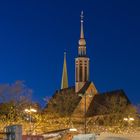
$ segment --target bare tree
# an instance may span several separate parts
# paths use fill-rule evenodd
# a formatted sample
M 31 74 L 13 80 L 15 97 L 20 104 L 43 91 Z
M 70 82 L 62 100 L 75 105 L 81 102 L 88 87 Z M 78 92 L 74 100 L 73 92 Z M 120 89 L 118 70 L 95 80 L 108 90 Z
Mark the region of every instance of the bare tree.
M 24 110 L 31 102 L 31 98 L 32 90 L 27 87 L 24 83 L 23 81 L 16 81 L 16 82 L 10 85 L 11 84 L 1 84 L 0 87 L 0 119 L 0 123 L 4 125 L 5 126 L 14 123 L 21 123 L 23 120 Z

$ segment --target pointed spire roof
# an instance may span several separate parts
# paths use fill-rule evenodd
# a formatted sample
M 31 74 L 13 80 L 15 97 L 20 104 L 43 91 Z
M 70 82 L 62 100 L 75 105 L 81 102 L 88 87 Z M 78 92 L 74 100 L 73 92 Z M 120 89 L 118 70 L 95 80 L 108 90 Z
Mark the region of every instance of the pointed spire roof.
M 61 89 L 68 88 L 68 79 L 67 70 L 66 57 L 66 52 L 64 52 L 64 58 L 63 69 L 62 76 L 61 85 Z
M 79 45 L 81 46 L 85 46 L 86 44 L 86 42 L 84 36 L 84 29 L 83 25 L 84 19 L 83 21 L 84 18 L 83 11 L 81 11 L 81 17 L 80 15 L 81 19 L 81 27 L 80 36 Z

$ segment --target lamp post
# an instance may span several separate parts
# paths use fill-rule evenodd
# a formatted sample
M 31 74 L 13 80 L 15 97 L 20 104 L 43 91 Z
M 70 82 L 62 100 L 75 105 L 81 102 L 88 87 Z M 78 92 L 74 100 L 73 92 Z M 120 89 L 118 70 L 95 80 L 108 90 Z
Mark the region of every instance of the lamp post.
M 31 115 L 32 111 L 34 113 L 38 112 L 36 111 L 38 110 L 31 108 L 31 105 L 29 109 L 25 109 L 25 112 L 29 113 L 29 117 L 30 125 L 30 135 L 32 130 L 31 121 Z
M 132 117 L 128 117 L 130 118 L 123 118 L 123 120 L 129 122 L 134 121 L 134 118 Z
M 85 94 L 87 93 L 84 94 L 80 93 L 79 96 L 82 97 L 84 96 L 84 127 L 85 135 L 87 133 L 87 129 L 86 118 L 87 120 L 86 115 L 86 111 L 87 109 L 86 110 L 87 102 L 86 104 L 87 101 L 86 96 L 90 97 L 90 98 L 94 96 L 91 94 Z

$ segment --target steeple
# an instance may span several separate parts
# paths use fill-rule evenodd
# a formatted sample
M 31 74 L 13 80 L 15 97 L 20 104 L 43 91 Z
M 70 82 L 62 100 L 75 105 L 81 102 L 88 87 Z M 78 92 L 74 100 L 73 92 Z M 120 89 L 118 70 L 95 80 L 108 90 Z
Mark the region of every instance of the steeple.
M 83 12 L 82 10 L 81 14 L 80 18 L 81 17 L 80 23 L 81 21 L 80 37 L 78 44 L 79 45 L 78 48 L 78 56 L 79 57 L 75 58 L 75 92 L 77 92 L 84 86 L 87 81 L 89 81 L 89 59 L 86 54 L 86 42 L 84 36 L 84 29 L 83 24 L 84 22 L 83 17 L 84 19 Z
M 81 23 L 81 26 L 80 37 L 78 51 L 78 55 L 81 56 L 86 56 L 86 42 L 84 36 L 84 29 L 83 25 L 84 21 L 83 18 L 84 20 L 83 12 L 82 10 L 81 14 L 80 18 L 81 16 L 81 21 L 80 19 Z
M 64 58 L 63 69 L 62 76 L 61 85 L 61 89 L 68 88 L 68 79 L 67 70 L 66 57 L 66 52 L 64 52 Z

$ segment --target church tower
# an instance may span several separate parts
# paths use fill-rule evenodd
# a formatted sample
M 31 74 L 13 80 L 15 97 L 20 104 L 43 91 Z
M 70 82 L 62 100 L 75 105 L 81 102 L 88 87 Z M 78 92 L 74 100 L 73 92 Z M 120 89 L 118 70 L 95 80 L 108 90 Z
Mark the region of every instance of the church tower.
M 83 14 L 83 10 L 81 13 L 81 28 L 80 37 L 78 49 L 78 56 L 79 57 L 75 58 L 75 92 L 78 92 L 84 85 L 88 80 L 89 82 L 89 59 L 86 54 L 86 42 L 84 36 L 83 21 L 84 23 L 83 18 L 84 18 Z
M 64 58 L 63 69 L 62 76 L 61 85 L 61 89 L 68 88 L 68 79 L 67 70 L 66 57 L 66 52 L 64 52 Z

